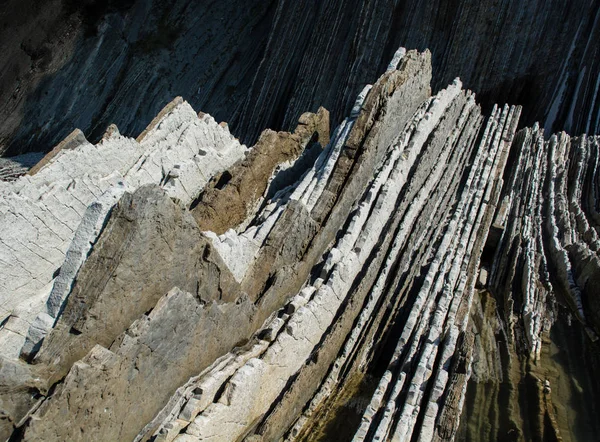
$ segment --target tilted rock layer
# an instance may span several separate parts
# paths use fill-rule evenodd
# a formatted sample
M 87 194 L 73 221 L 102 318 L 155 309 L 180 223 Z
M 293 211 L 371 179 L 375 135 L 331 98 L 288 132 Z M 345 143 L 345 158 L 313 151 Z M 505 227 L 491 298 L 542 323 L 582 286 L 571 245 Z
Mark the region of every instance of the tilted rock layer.
M 0 7 L 0 150 L 13 155 L 50 148 L 78 127 L 95 143 L 110 123 L 116 123 L 127 136 L 137 135 L 164 105 L 179 95 L 220 121 L 226 120 L 244 143 L 254 144 L 263 129 L 293 130 L 301 114 L 326 106 L 336 127 L 351 109 L 357 89 L 376 80 L 399 45 L 433 52 L 433 88 L 436 93 L 459 75 L 488 111 L 496 101 L 524 105 L 522 120 L 529 125 L 540 120 L 548 132 L 565 129 L 573 134 L 598 134 L 600 130 L 600 9 L 597 0 L 489 0 L 473 1 L 407 0 L 205 0 L 47 0 L 6 0 Z
M 302 114 L 293 133 L 266 130 L 249 150 L 208 114 L 197 114 L 180 98 L 168 105 L 136 140 L 123 136 L 112 125 L 97 145 L 90 144 L 80 131 L 72 133 L 24 176 L 2 183 L 2 327 L 0 331 L 0 437 L 13 440 L 258 441 L 346 440 L 437 441 L 468 440 L 583 440 L 598 429 L 593 417 L 600 383 L 591 375 L 598 367 L 599 302 L 596 287 L 600 279 L 599 138 L 558 134 L 546 139 L 539 125 L 517 131 L 523 109 L 518 106 L 494 106 L 488 116 L 458 78 L 432 97 L 431 53 L 400 49 L 381 78 L 361 90 L 349 114 L 330 132 L 328 111 Z M 573 375 L 581 390 L 559 381 L 556 330 L 567 330 L 560 343 L 577 341 L 589 363 Z M 564 408 L 563 393 L 587 398 L 589 406 Z

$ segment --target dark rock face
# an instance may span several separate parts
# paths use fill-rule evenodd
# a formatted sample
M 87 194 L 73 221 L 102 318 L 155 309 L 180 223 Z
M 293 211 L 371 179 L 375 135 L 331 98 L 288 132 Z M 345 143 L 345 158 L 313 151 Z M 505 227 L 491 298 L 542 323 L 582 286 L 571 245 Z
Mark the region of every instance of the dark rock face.
M 0 9 L 0 50 L 3 55 L 0 71 L 0 112 L 3 120 L 0 141 L 3 152 L 23 121 L 37 130 L 43 126 L 42 122 L 35 123 L 27 118 L 23 118 L 24 114 L 31 111 L 31 106 L 26 106 L 35 96 L 38 100 L 42 97 L 50 98 L 50 92 L 43 86 L 48 78 L 52 77 L 63 69 L 67 69 L 83 39 L 88 38 L 93 39 L 98 25 L 106 13 L 124 13 L 133 2 L 111 0 L 107 1 L 89 0 L 82 1 L 56 0 L 41 2 L 34 0 L 15 1 L 11 0 L 3 3 Z M 26 146 L 15 146 L 14 152 L 24 152 L 31 151 L 30 138 L 35 133 L 30 133 L 13 141 Z M 71 84 L 63 83 L 59 89 L 75 91 Z M 37 150 L 48 151 L 51 147 L 41 147 L 38 142 Z M 65 124 L 70 119 L 63 114 Z M 61 139 L 68 134 L 61 131 Z
M 55 2 L 45 7 L 26 2 L 1 18 L 23 20 L 22 31 L 34 30 L 24 47 L 13 49 L 22 34 L 2 30 L 12 62 L 1 73 L 9 84 L 22 82 L 4 109 L 3 145 L 16 153 L 63 138 L 45 157 L 27 154 L 0 161 L 0 438 L 15 441 L 271 441 L 436 442 L 501 440 L 546 442 L 593 440 L 599 432 L 600 358 L 600 136 L 551 133 L 557 128 L 594 133 L 599 130 L 599 2 L 438 2 L 253 0 L 242 8 L 236 1 Z M 229 127 L 177 97 L 157 112 L 167 97 L 190 90 L 191 102 L 226 119 L 245 140 L 258 140 L 249 149 L 229 132 Z M 483 95 L 480 105 L 474 95 L 455 74 Z M 431 51 L 395 49 L 405 42 Z M 496 98 L 525 104 L 493 106 Z M 110 118 L 136 139 L 121 134 Z M 34 29 L 40 21 L 55 27 Z
M 150 120 L 173 96 L 181 95 L 195 107 L 229 122 L 235 135 L 252 145 L 264 128 L 291 130 L 302 113 L 323 106 L 330 110 L 334 126 L 349 112 L 355 93 L 377 77 L 399 45 L 433 50 L 433 90 L 438 90 L 458 76 L 477 93 L 487 112 L 495 101 L 526 105 L 521 123 L 532 125 L 535 120 L 543 121 L 548 133 L 565 128 L 570 134 L 597 133 L 600 127 L 599 98 L 600 7 L 597 1 L 485 1 L 474 4 L 466 2 L 372 0 L 368 2 L 353 0 L 301 1 L 281 0 L 238 2 L 233 0 L 204 2 L 180 0 L 141 0 L 123 3 L 88 2 L 78 6 L 58 1 L 32 6 L 13 19 L 19 10 L 10 1 L 2 7 L 5 23 L 3 43 L 0 100 L 0 149 L 11 155 L 36 150 L 47 151 L 77 126 L 95 142 L 110 123 L 116 123 L 126 135 L 138 134 Z M 27 23 L 16 34 L 11 31 L 23 20 Z

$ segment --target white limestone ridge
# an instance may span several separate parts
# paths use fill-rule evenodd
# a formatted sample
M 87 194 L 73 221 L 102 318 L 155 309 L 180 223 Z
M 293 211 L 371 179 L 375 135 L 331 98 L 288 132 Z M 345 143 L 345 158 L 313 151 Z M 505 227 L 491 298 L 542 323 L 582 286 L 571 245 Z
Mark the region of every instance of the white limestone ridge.
M 220 125 L 208 114 L 197 115 L 188 103 L 178 98 L 166 107 L 137 140 L 123 136 L 113 129 L 96 145 L 92 145 L 79 133 L 75 145 L 60 150 L 34 175 L 24 175 L 12 182 L 0 182 L 1 201 L 0 243 L 0 320 L 20 323 L 19 327 L 0 330 L 0 353 L 8 357 L 17 357 L 28 333 L 29 327 L 48 315 L 55 320 L 70 289 L 72 282 L 96 239 L 112 207 L 125 191 L 132 192 L 145 184 L 160 184 L 171 197 L 188 206 L 212 176 L 230 166 L 243 157 L 247 149 L 230 134 L 226 125 Z

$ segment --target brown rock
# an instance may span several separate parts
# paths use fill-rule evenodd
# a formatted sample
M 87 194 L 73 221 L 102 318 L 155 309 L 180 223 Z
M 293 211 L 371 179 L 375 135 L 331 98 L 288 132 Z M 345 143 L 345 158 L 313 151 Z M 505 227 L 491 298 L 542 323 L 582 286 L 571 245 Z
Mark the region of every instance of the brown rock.
M 34 166 L 28 171 L 28 175 L 34 175 L 38 172 L 63 150 L 74 149 L 79 146 L 83 144 L 88 143 L 82 131 L 78 129 L 76 129 L 48 153 Z
M 184 292 L 176 288 L 159 299 L 153 310 L 136 321 L 107 349 L 99 345 L 94 346 L 84 358 L 73 365 L 62 386 L 40 409 L 29 423 L 22 440 L 62 440 L 79 441 L 102 440 L 133 440 L 142 427 L 157 414 L 177 388 L 251 333 L 250 320 L 254 307 L 245 296 L 234 303 L 211 302 L 203 306 L 195 294 Z
M 174 287 L 178 287 L 197 296 L 201 302 L 216 300 L 228 301 L 237 299 L 238 286 L 219 256 L 213 251 L 211 243 L 202 235 L 190 214 L 172 202 L 162 190 L 155 186 L 144 186 L 133 194 L 126 194 L 115 208 L 110 220 L 86 262 L 80 271 L 63 313 L 52 331 L 45 340 L 35 360 L 36 364 L 48 364 L 51 384 L 64 376 L 74 362 L 83 357 L 96 343 L 106 347 L 136 319 L 154 307 L 158 299 Z
M 192 207 L 192 212 L 200 228 L 220 234 L 241 224 L 250 214 L 256 203 L 266 191 L 269 180 L 278 164 L 296 160 L 310 141 L 317 141 L 324 147 L 329 141 L 329 112 L 321 107 L 316 114 L 306 113 L 300 117 L 298 126 L 293 134 L 286 132 L 275 132 L 271 130 L 265 130 L 255 146 L 240 163 L 212 179 Z

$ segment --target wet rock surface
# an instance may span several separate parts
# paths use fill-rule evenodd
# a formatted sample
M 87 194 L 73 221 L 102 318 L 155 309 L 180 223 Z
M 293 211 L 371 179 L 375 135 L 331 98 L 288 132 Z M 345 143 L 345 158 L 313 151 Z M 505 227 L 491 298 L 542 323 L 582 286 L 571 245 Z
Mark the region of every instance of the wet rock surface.
M 473 311 L 476 332 L 474 373 L 467 396 L 464 435 L 468 440 L 489 440 L 507 438 L 514 440 L 592 440 L 598 430 L 596 422 L 589 413 L 595 412 L 598 383 L 592 380 L 598 368 L 598 326 L 596 313 L 597 287 L 588 284 L 597 278 L 598 238 L 595 202 L 597 137 L 570 137 L 565 132 L 546 139 L 538 125 L 518 132 L 514 144 L 514 165 L 503 188 L 502 203 L 493 224 L 503 229 L 493 257 L 486 291 L 480 291 L 482 304 L 495 303 L 497 308 Z M 468 414 L 469 407 L 477 407 L 479 412 Z M 485 422 L 485 415 L 493 415 L 494 419 Z

